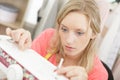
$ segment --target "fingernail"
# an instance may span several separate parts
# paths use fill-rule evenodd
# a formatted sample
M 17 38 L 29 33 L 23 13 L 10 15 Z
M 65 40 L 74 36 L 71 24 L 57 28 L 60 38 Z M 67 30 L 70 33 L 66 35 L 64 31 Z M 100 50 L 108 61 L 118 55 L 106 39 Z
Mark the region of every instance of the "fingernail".
M 9 28 L 6 29 L 6 34 L 8 34 L 9 35 L 11 31 L 11 29 Z

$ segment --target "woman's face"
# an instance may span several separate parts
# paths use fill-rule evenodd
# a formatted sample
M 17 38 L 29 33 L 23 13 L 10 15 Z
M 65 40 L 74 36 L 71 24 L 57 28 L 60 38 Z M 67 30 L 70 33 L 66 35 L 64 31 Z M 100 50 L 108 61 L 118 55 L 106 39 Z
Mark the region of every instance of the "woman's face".
M 70 12 L 62 21 L 60 25 L 59 32 L 60 37 L 63 49 L 64 49 L 64 54 L 68 56 L 75 57 L 80 56 L 80 55 L 84 50 L 87 46 L 92 36 L 92 31 L 89 25 L 89 22 L 86 16 L 85 15 L 78 12 Z

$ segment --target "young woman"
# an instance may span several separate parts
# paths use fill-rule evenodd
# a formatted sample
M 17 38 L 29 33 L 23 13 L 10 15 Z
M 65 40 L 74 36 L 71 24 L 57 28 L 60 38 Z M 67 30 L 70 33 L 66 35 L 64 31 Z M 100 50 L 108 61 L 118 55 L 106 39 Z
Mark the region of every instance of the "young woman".
M 106 80 L 108 79 L 108 75 L 100 60 L 99 59 L 96 54 L 97 54 L 97 48 L 98 48 L 96 44 L 97 38 L 97 36 L 100 31 L 100 21 L 99 10 L 94 0 L 70 0 L 69 2 L 64 5 L 64 6 L 60 11 L 57 18 L 56 25 L 56 29 L 53 29 L 51 28 L 44 31 L 33 41 L 32 46 L 31 43 L 31 39 L 30 34 L 28 31 L 21 29 L 14 30 L 8 29 L 6 30 L 7 34 L 13 38 L 18 44 L 20 48 L 24 49 L 26 48 L 31 45 L 32 50 L 33 49 L 39 53 L 41 55 L 47 59 L 52 63 L 57 66 L 61 58 L 65 59 L 64 60 L 64 61 L 61 68 L 56 71 L 59 74 L 61 74 L 65 76 L 70 80 Z

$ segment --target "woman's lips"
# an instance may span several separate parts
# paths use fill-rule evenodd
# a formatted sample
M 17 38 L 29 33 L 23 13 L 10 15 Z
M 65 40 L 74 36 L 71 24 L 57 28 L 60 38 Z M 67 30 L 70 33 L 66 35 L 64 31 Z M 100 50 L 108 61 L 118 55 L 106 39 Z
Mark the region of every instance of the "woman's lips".
M 75 49 L 75 48 L 69 46 L 65 46 L 65 48 L 67 51 L 71 51 Z

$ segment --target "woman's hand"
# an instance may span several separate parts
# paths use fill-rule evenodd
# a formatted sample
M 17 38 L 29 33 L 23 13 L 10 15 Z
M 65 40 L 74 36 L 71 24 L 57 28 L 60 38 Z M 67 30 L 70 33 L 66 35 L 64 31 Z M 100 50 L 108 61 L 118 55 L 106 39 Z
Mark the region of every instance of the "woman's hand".
M 88 75 L 85 69 L 85 68 L 78 66 L 70 66 L 66 67 L 63 67 L 57 70 L 57 72 L 58 74 L 66 76 L 69 80 L 88 80 Z
M 30 47 L 31 45 L 32 40 L 31 39 L 31 35 L 29 31 L 22 29 L 10 30 L 12 29 L 8 28 L 6 30 L 6 34 L 12 38 L 18 45 L 18 47 L 22 50 L 23 50 Z

